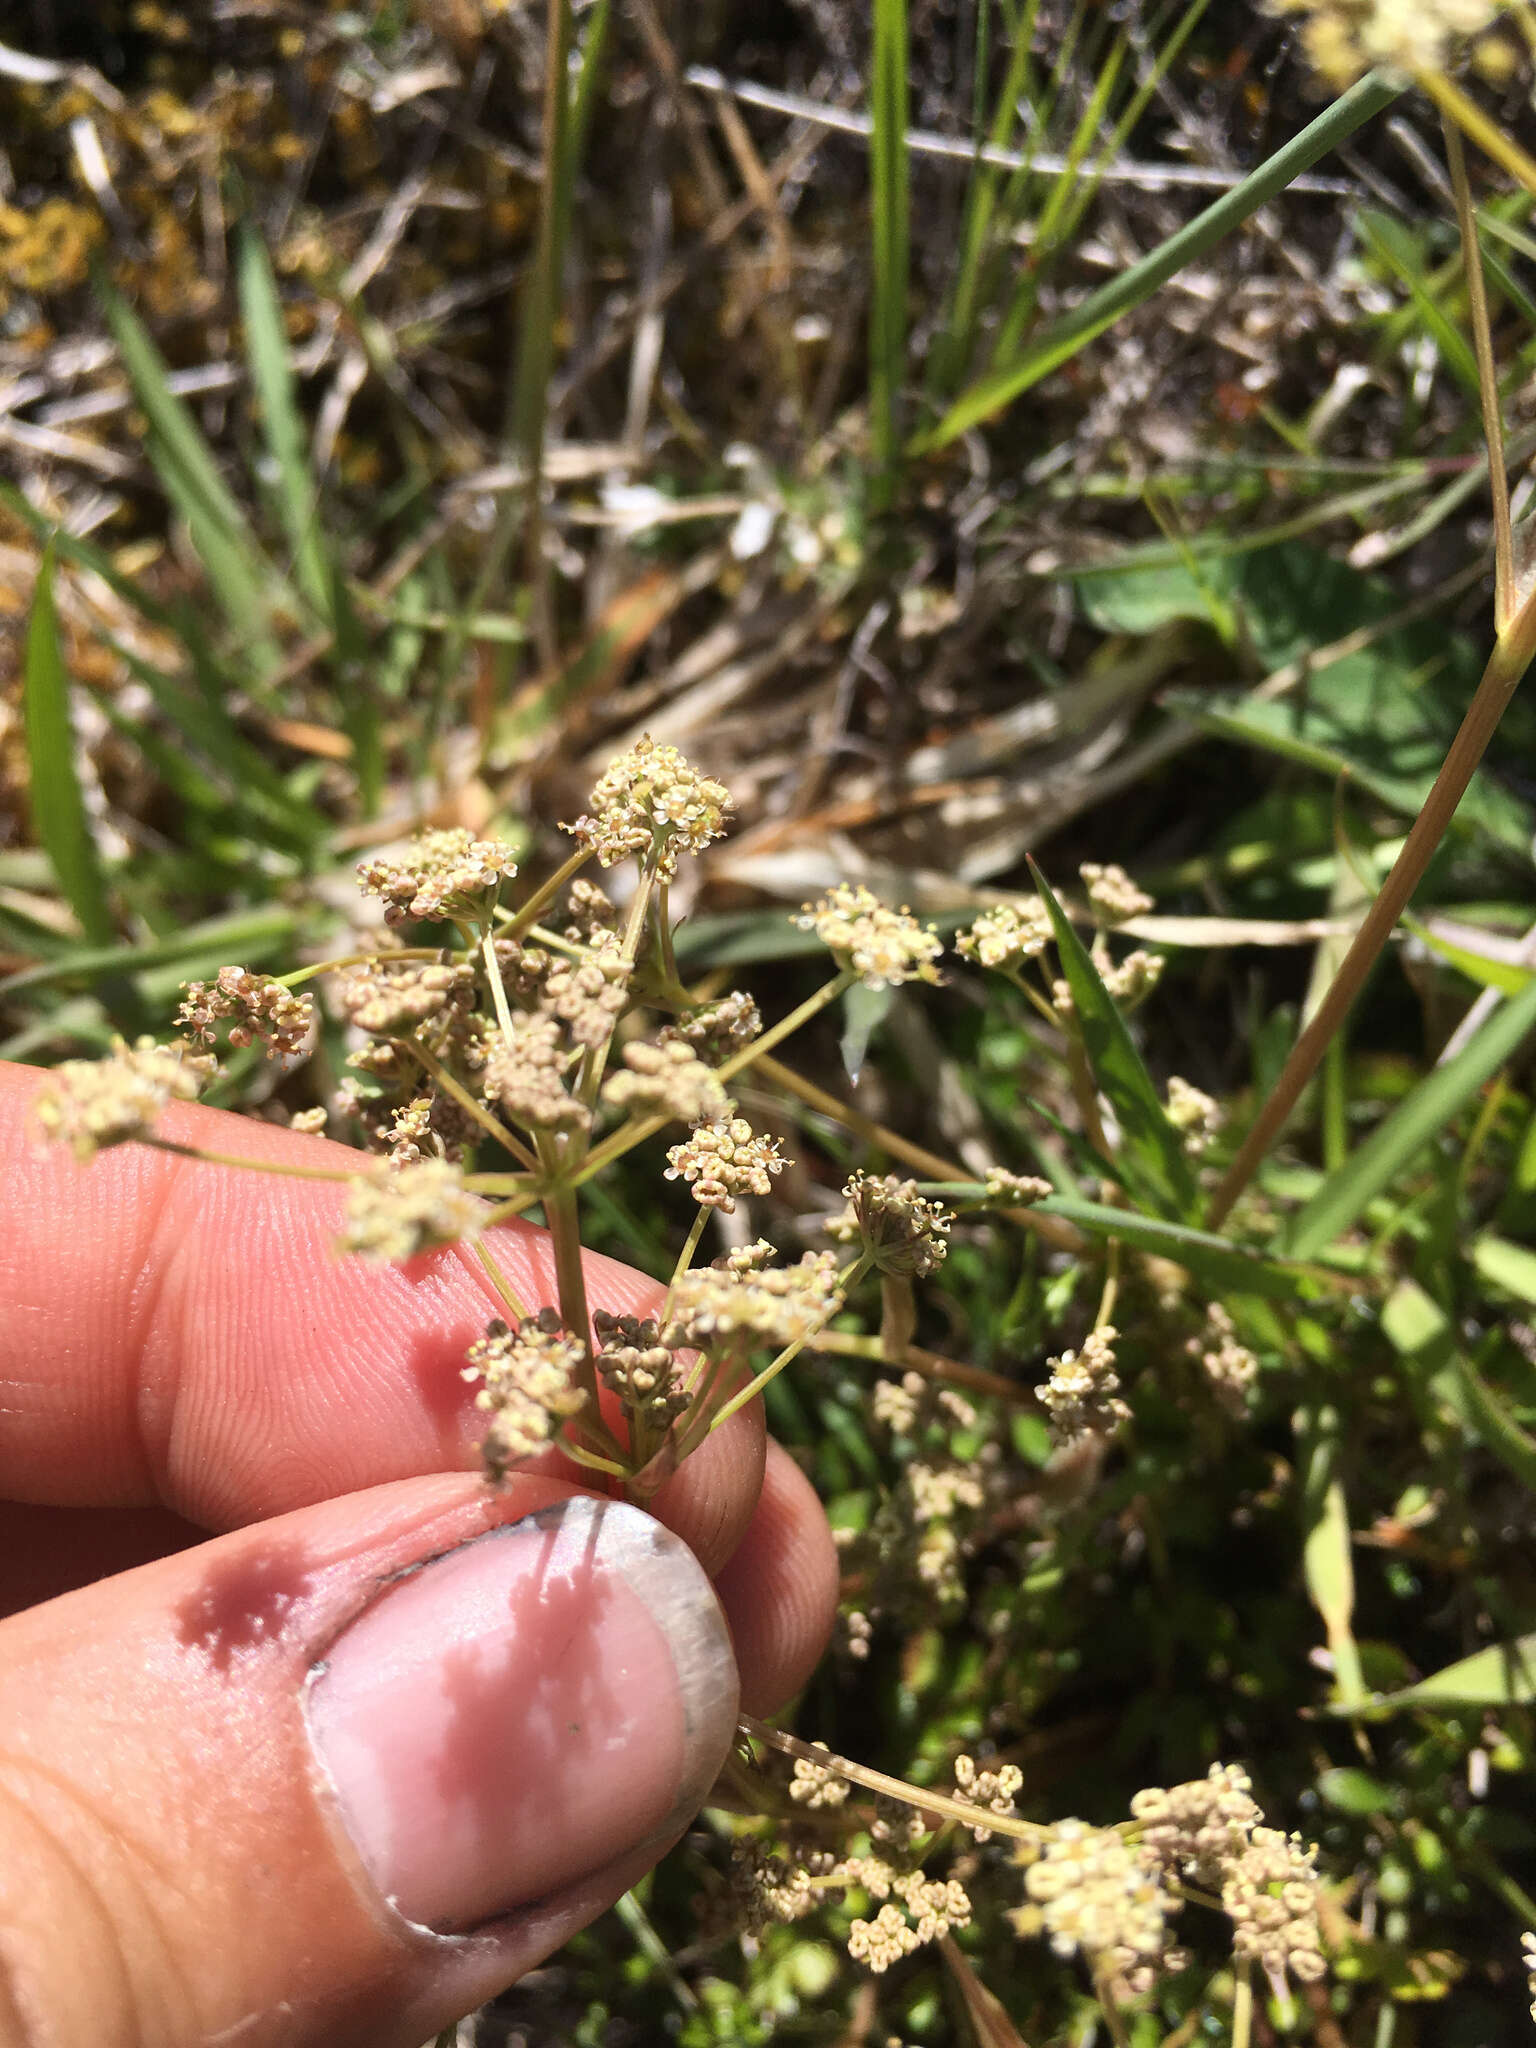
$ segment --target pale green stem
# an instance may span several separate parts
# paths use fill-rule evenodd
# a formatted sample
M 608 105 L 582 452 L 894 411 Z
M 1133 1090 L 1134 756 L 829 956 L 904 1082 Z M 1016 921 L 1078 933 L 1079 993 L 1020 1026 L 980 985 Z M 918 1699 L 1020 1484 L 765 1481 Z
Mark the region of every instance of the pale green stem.
M 627 971 L 634 966 L 656 877 L 654 867 L 646 866 L 641 868 L 639 884 L 629 908 L 620 941 L 620 958 Z M 584 1057 L 575 1091 L 579 1099 L 589 1107 L 595 1104 L 613 1042 L 617 1021 L 600 1046 L 590 1049 Z
M 883 1351 L 881 1338 L 823 1329 L 806 1347 L 812 1351 L 898 1365 L 915 1371 L 925 1378 L 962 1387 L 969 1391 L 1021 1405 L 1034 1406 L 1037 1398 L 1033 1387 L 909 1344 L 897 1357 L 891 1358 Z
M 529 1313 L 506 1278 L 483 1236 L 475 1240 L 474 1248 L 477 1257 L 498 1296 L 507 1309 L 514 1324 L 522 1322 Z
M 1021 1840 L 1038 1841 L 1040 1830 L 1038 1825 L 962 1802 L 944 1793 L 917 1787 L 803 1741 L 748 1714 L 740 1714 L 737 1726 L 751 1739 L 793 1757 L 831 1769 L 848 1780 L 882 1796 L 892 1798 L 923 1813 L 954 1821 L 968 1828 L 983 1826 L 998 1834 Z
M 573 1435 L 566 1433 L 559 1441 L 559 1447 L 562 1453 L 584 1468 L 622 1479 L 628 1477 L 628 1468 L 612 1460 L 602 1457 L 586 1448 Z
M 202 1163 L 297 1179 L 345 1184 L 359 1177 L 369 1162 L 362 1158 L 357 1169 L 341 1170 L 306 1166 L 225 1154 L 183 1144 L 146 1132 L 137 1141 L 152 1148 Z
M 1253 2013 L 1253 1989 L 1249 1967 L 1245 1963 L 1236 1965 L 1234 1981 L 1234 1992 L 1231 2041 L 1233 2048 L 1248 2048 L 1251 2040 Z
M 360 965 L 377 965 L 383 956 L 376 950 L 331 959 L 273 979 L 281 986 L 293 989 L 318 976 Z M 443 948 L 411 948 L 391 949 L 387 957 L 391 962 L 403 960 L 441 961 Z
M 517 941 L 536 924 L 541 911 L 564 886 L 575 877 L 591 857 L 591 849 L 578 847 L 537 890 L 522 903 L 501 931 L 500 936 Z
M 791 1363 L 808 1344 L 813 1343 L 825 1325 L 843 1306 L 847 1290 L 856 1283 L 870 1263 L 867 1254 L 862 1256 L 840 1277 L 838 1295 L 811 1329 L 782 1350 L 767 1366 L 724 1404 L 711 1419 L 708 1433 L 712 1433 L 753 1400 Z
M 513 1035 L 513 1021 L 503 979 L 495 950 L 495 933 L 492 927 L 486 927 L 481 934 L 480 949 L 498 1025 L 505 1040 L 509 1045 Z
M 711 1212 L 709 1206 L 701 1204 L 695 1217 L 668 1284 L 667 1297 L 660 1317 L 663 1321 L 670 1315 L 673 1295 L 679 1280 L 689 1269 Z
M 751 1065 L 800 1028 L 842 994 L 857 977 L 855 971 L 851 968 L 843 970 L 778 1022 L 715 1069 L 716 1077 L 723 1085 L 738 1072 Z
M 416 1059 L 436 1085 L 491 1137 L 536 1174 L 541 1164 L 534 1153 L 465 1089 L 462 1085 L 427 1049 L 414 1039 L 391 1041 Z

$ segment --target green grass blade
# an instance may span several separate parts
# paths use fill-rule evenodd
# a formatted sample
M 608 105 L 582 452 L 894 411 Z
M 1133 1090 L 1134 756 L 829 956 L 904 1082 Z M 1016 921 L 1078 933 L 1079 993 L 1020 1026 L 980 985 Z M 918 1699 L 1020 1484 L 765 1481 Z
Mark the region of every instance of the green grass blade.
M 1397 1177 L 1519 1047 L 1536 1023 L 1536 980 L 1504 1004 L 1456 1058 L 1430 1075 L 1398 1106 L 1294 1218 L 1284 1237 L 1283 1250 L 1294 1258 L 1313 1258 L 1354 1224 L 1369 1203 Z
M 1309 1595 L 1323 1623 L 1333 1661 L 1336 1699 L 1343 1706 L 1357 1705 L 1365 1696 L 1359 1653 L 1352 1629 L 1355 1595 L 1351 1530 L 1341 1471 L 1345 1451 L 1341 1423 L 1337 1409 L 1327 1405 L 1302 1411 L 1298 1427 L 1298 1453 L 1302 1477 L 1303 1569 Z
M 53 590 L 54 555 L 51 545 L 43 556 L 37 573 L 23 659 L 24 726 L 29 760 L 31 810 L 37 838 L 47 852 L 62 889 L 88 941 L 101 947 L 115 942 L 117 926 L 110 907 L 106 878 L 91 829 L 77 772 L 69 703 L 69 685 L 64 666 Z
M 78 947 L 42 965 L 25 969 L 0 981 L 0 996 L 61 984 L 93 984 L 115 973 L 176 967 L 188 980 L 232 961 L 248 964 L 277 956 L 293 946 L 300 928 L 296 913 L 283 905 L 222 915 L 183 929 L 170 938 L 97 947 Z
M 936 425 L 913 442 L 913 453 L 932 453 L 998 412 L 1144 301 L 1187 264 L 1202 256 L 1311 166 L 1396 98 L 1399 89 L 1373 74 L 1359 81 L 1270 159 L 1156 249 L 1100 289 L 1040 336 L 1015 364 L 980 379 L 962 395 Z
M 1304 1268 L 1269 1258 L 1211 1232 L 1122 1209 L 1054 1195 L 1035 1205 L 1042 1213 L 1058 1216 L 1097 1238 L 1113 1238 L 1183 1266 L 1216 1295 L 1235 1293 L 1273 1297 L 1294 1296 L 1308 1276 Z
M 213 458 L 187 407 L 170 387 L 164 362 L 144 326 L 119 294 L 105 283 L 99 287 L 107 319 L 137 400 L 149 422 L 149 455 L 168 496 L 186 523 L 221 608 L 258 672 L 277 667 L 280 656 L 270 623 L 274 603 L 292 602 L 233 496 L 224 484 Z
M 877 510 L 887 509 L 893 500 L 900 451 L 900 397 L 905 374 L 909 269 L 908 104 L 908 29 L 906 0 L 875 0 L 871 105 L 872 298 L 870 320 L 870 397 L 874 468 L 873 502 Z
M 1465 394 L 1476 401 L 1479 394 L 1477 366 L 1471 345 L 1443 306 L 1422 263 L 1413 235 L 1404 223 L 1368 207 L 1357 214 L 1357 225 L 1363 242 L 1382 265 L 1406 289 L 1420 323 Z
M 300 592 L 329 629 L 336 630 L 332 600 L 334 579 L 317 514 L 317 496 L 296 399 L 286 330 L 276 283 L 266 249 L 254 231 L 247 225 L 239 235 L 237 273 L 247 358 L 267 449 L 277 477 L 277 503 Z
M 1072 994 L 1087 1056 L 1097 1083 L 1110 1102 L 1122 1133 L 1121 1163 L 1140 1196 L 1158 1210 L 1190 1221 L 1197 1211 L 1198 1197 L 1194 1178 L 1180 1135 L 1171 1124 L 1125 1023 L 1089 955 L 1034 862 L 1030 862 L 1033 878 L 1051 918 L 1063 970 Z

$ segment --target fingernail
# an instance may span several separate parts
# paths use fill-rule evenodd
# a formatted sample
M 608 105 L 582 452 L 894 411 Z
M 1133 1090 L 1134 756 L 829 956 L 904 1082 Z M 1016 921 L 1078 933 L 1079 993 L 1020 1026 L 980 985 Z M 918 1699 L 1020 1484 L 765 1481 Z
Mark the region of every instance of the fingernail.
M 371 1879 L 407 1919 L 443 1932 L 471 1927 L 542 1897 L 685 1822 L 702 1801 L 729 1747 L 737 1711 L 737 1678 L 726 1625 L 709 1580 L 687 1546 L 644 1512 L 628 1505 L 576 1497 L 441 1555 L 397 1582 L 347 1626 L 312 1676 L 305 1703 L 311 1739 L 343 1825 Z

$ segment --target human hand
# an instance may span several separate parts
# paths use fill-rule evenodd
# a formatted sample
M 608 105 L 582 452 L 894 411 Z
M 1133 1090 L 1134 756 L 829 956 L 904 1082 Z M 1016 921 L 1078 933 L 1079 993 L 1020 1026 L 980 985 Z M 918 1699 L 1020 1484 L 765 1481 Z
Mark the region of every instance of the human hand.
M 29 1110 L 39 1074 L 0 1062 L 0 1615 L 0 2044 L 45 2044 L 415 2044 L 505 1986 L 611 1904 L 683 1831 L 727 1753 L 740 1702 L 764 1713 L 800 1686 L 823 1647 L 835 1602 L 835 1553 L 814 1493 L 750 1407 L 717 1432 L 655 1496 L 653 1517 L 591 1496 L 555 1455 L 490 1492 L 473 1468 L 477 1417 L 461 1373 L 464 1350 L 498 1306 L 475 1260 L 455 1247 L 383 1270 L 330 1253 L 343 1202 L 338 1185 L 242 1174 L 130 1145 L 83 1167 L 38 1145 Z M 186 1106 L 161 1118 L 164 1136 L 254 1158 L 349 1164 L 339 1146 Z M 544 1234 L 516 1225 L 495 1234 L 497 1259 L 524 1300 L 553 1298 Z M 627 1268 L 588 1258 L 593 1304 L 631 1312 L 651 1306 L 660 1290 Z

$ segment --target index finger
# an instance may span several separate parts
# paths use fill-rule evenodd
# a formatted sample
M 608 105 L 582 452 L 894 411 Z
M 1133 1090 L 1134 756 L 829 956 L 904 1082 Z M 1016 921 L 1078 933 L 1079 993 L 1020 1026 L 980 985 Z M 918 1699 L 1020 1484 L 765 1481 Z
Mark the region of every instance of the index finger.
M 237 1172 L 131 1144 L 102 1154 L 88 1167 L 38 1142 L 30 1105 L 43 1076 L 36 1070 L 0 1062 L 0 1146 L 10 1163 L 0 1194 L 0 1497 L 78 1507 L 160 1503 L 206 1529 L 225 1529 L 389 1480 L 472 1465 L 479 1426 L 463 1370 L 465 1350 L 501 1305 L 473 1254 L 456 1245 L 390 1268 L 332 1254 L 346 1196 L 340 1185 Z M 713 1436 L 658 1497 L 657 1510 L 713 1566 L 731 1554 L 755 1506 L 764 1461 L 761 1414 L 750 1412 Z M 255 1159 L 356 1169 L 360 1155 L 332 1142 L 197 1106 L 167 1109 L 159 1127 L 166 1138 Z M 533 1309 L 554 1299 L 553 1262 L 544 1232 L 516 1223 L 491 1234 L 496 1259 L 518 1295 Z M 661 1289 L 631 1268 L 588 1254 L 591 1305 L 632 1313 L 655 1307 Z

